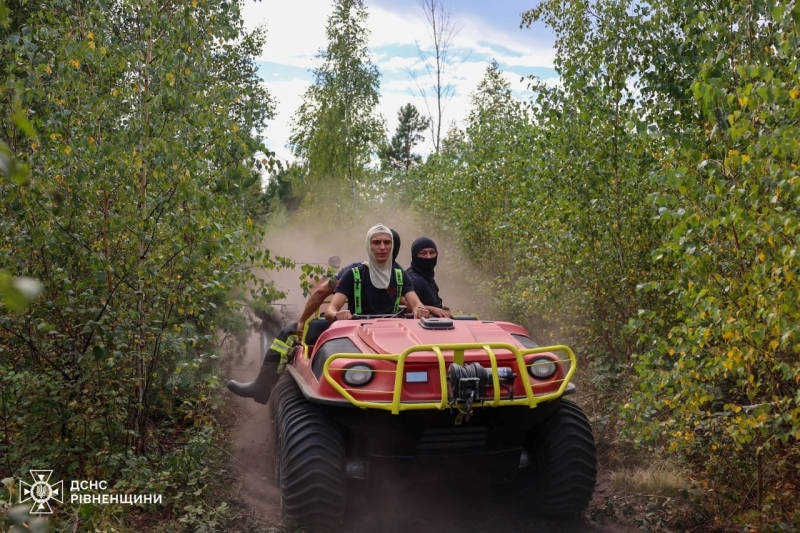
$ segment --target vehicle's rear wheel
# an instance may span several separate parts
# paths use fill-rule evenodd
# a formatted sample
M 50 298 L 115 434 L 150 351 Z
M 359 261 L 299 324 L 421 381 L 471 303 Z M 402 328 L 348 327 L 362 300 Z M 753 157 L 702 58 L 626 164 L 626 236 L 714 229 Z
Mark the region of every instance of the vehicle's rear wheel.
M 522 484 L 533 491 L 533 501 L 536 511 L 541 515 L 564 517 L 574 516 L 585 510 L 591 500 L 596 481 L 597 471 L 597 454 L 591 427 L 587 418 L 579 406 L 573 402 L 562 400 L 555 411 L 541 427 L 532 429 L 525 439 L 525 444 L 531 465 L 521 477 Z
M 277 476 L 281 497 L 281 512 L 287 518 L 296 522 L 302 527 L 317 529 L 328 528 L 335 529 L 344 516 L 346 500 L 346 477 L 344 439 L 338 427 L 319 410 L 317 406 L 307 401 L 292 377 L 287 373 L 280 380 L 273 394 L 275 416 L 277 467 Z
M 286 395 L 287 391 L 297 386 L 287 371 L 279 376 L 277 383 L 274 388 L 268 402 L 269 418 L 271 431 L 269 436 L 271 449 L 273 454 L 273 478 L 277 484 L 280 482 L 279 471 L 280 473 L 280 450 L 278 420 L 279 404 Z

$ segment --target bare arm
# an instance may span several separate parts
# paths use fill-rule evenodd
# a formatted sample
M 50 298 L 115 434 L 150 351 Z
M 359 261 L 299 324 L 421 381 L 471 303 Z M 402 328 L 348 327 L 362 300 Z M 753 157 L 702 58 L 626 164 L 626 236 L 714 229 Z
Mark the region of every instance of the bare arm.
M 439 308 L 435 306 L 429 305 L 423 306 L 428 310 L 430 315 L 437 317 L 444 318 L 452 318 L 452 314 L 450 313 L 449 309 Z M 405 305 L 406 309 L 412 310 L 415 308 L 410 305 L 405 296 L 401 297 L 401 305 Z
M 417 295 L 414 291 L 410 291 L 404 295 L 409 305 L 409 309 L 414 313 L 414 318 L 427 318 L 429 315 L 429 311 L 422 303 Z
M 315 286 L 308 298 L 302 313 L 298 321 L 297 330 L 298 336 L 302 337 L 302 333 L 305 323 L 317 310 L 327 297 L 333 294 L 334 287 L 331 278 L 324 278 Z
M 331 322 L 336 319 L 341 319 L 343 320 L 350 319 L 352 316 L 349 310 L 340 311 L 341 307 L 348 301 L 345 295 L 340 293 L 335 293 L 332 298 L 330 303 L 326 309 L 325 314 L 325 318 Z

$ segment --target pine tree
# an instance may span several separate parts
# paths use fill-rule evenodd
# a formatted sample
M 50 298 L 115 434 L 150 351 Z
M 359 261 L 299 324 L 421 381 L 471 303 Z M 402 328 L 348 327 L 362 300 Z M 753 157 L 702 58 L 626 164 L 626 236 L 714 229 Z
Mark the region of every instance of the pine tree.
M 388 145 L 381 150 L 381 157 L 384 168 L 400 170 L 407 174 L 412 166 L 422 161 L 421 156 L 411 152 L 417 144 L 424 140 L 423 132 L 429 128 L 430 123 L 428 119 L 422 116 L 414 105 L 409 103 L 398 110 L 398 125 L 395 133 Z

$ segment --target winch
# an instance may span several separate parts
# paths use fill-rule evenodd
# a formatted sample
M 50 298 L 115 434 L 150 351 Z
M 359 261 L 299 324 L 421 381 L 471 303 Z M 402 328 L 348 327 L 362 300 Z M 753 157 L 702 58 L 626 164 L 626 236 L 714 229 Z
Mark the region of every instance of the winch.
M 448 385 L 450 412 L 458 411 L 456 417 L 455 424 L 460 425 L 465 417 L 468 422 L 472 414 L 474 402 L 482 402 L 486 396 L 485 391 L 487 386 L 491 386 L 493 379 L 493 373 L 491 368 L 484 368 L 480 363 L 474 362 L 462 366 L 456 363 L 450 364 L 447 377 Z M 509 394 L 510 399 L 513 399 L 513 386 L 516 375 L 510 367 L 497 367 L 497 374 L 498 382 Z

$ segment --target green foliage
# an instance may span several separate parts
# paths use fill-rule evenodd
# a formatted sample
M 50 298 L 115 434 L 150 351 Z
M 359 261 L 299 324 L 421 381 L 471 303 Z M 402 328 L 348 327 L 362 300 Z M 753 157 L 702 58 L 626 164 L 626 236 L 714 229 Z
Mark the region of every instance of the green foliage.
M 431 126 L 429 120 L 421 115 L 414 105 L 409 103 L 401 107 L 398 113 L 398 125 L 395 133 L 386 146 L 381 149 L 380 154 L 384 170 L 392 169 L 407 174 L 412 166 L 419 164 L 422 160 L 421 156 L 412 152 L 415 146 L 424 139 L 423 132 Z
M 296 161 L 289 165 L 272 174 L 266 191 L 265 198 L 268 206 L 267 211 L 272 214 L 281 207 L 290 213 L 299 208 L 303 198 L 295 190 L 303 188 L 298 186 L 301 184 L 305 174 L 303 168 Z
M 635 285 L 648 272 L 649 252 L 654 241 L 647 191 L 641 185 L 643 171 L 652 160 L 648 153 L 648 140 L 635 138 L 624 126 L 633 113 L 632 103 L 623 99 L 624 84 L 595 87 L 585 75 L 564 76 L 565 87 L 552 89 L 537 83 L 536 99 L 530 106 L 513 99 L 508 83 L 494 62 L 473 96 L 473 105 L 463 137 L 454 134 L 439 157 L 431 157 L 424 169 L 414 175 L 410 189 L 425 209 L 447 214 L 448 225 L 459 232 L 470 255 L 492 278 L 495 294 L 510 317 L 531 326 L 533 334 L 544 342 L 556 337 L 570 342 L 615 374 L 625 367 L 631 340 L 622 330 L 637 308 L 633 293 Z M 574 94 L 594 94 L 576 106 Z M 576 54 L 583 43 L 576 40 L 573 44 Z M 609 102 L 622 102 L 608 111 Z
M 7 271 L 0 269 L 0 295 L 6 308 L 13 312 L 22 311 L 41 291 L 41 284 L 36 280 L 25 277 L 14 277 Z M 0 139 L 0 179 L 6 179 L 20 187 L 27 187 L 29 183 L 29 169 L 27 165 L 21 164 L 7 144 Z M 36 135 L 22 110 L 15 86 L 7 81 L 3 81 L 0 85 L 0 92 L 10 94 L 13 103 L 11 109 L 7 111 L 8 115 L 2 117 L 5 122 L 9 117 L 11 122 L 24 135 L 35 139 Z M 10 12 L 4 2 L 0 2 L 0 27 L 5 28 L 9 23 L 8 16 Z
M 536 84 L 535 122 L 541 125 L 543 137 L 537 148 L 542 155 L 535 168 L 536 214 L 528 218 L 543 234 L 536 234 L 547 260 L 540 263 L 531 311 L 544 310 L 549 321 L 555 320 L 574 343 L 599 366 L 597 377 L 614 380 L 626 377 L 627 361 L 635 339 L 624 327 L 647 296 L 635 293 L 636 284 L 648 279 L 650 272 L 649 250 L 660 241 L 660 233 L 653 225 L 646 178 L 661 147 L 652 136 L 635 134 L 628 124 L 638 122 L 642 112 L 629 81 L 636 73 L 636 57 L 631 48 L 635 43 L 635 19 L 627 14 L 626 2 L 578 3 L 569 6 L 556 2 L 547 2 L 522 17 L 527 21 L 541 19 L 556 30 L 558 59 L 555 64 L 564 81 L 563 88 L 550 89 Z
M 436 212 L 440 231 L 459 234 L 463 247 L 485 273 L 499 306 L 509 317 L 528 325 L 535 338 L 572 344 L 589 364 L 590 391 L 599 396 L 594 421 L 600 443 L 620 437 L 654 449 L 682 453 L 684 458 L 704 467 L 722 502 L 746 502 L 760 520 L 789 527 L 797 521 L 788 493 L 796 492 L 798 473 L 795 460 L 800 434 L 797 235 L 800 198 L 797 178 L 800 100 L 798 29 L 800 10 L 795 4 L 768 1 L 703 5 L 661 0 L 638 6 L 623 0 L 569 2 L 545 1 L 523 15 L 523 25 L 542 20 L 556 32 L 556 65 L 562 84 L 552 87 L 531 79 L 532 97 L 529 106 L 515 100 L 495 63 L 474 95 L 466 130 L 452 130 L 441 152 L 410 172 L 406 183 L 409 199 L 424 213 Z
M 300 284 L 304 297 L 307 297 L 311 292 L 316 284 L 323 278 L 329 278 L 333 279 L 336 275 L 338 270 L 338 266 L 314 264 L 307 263 L 301 265 Z
M 512 260 L 513 250 L 506 247 L 512 229 L 510 225 L 514 199 L 511 195 L 513 176 L 519 176 L 523 153 L 529 144 L 530 130 L 524 109 L 511 97 L 510 86 L 502 77 L 497 64 L 493 63 L 487 70 L 485 77 L 472 97 L 473 109 L 464 132 L 452 129 L 443 140 L 440 153 L 431 155 L 424 166 L 412 171 L 408 179 L 408 200 L 417 203 L 424 211 L 436 213 L 440 224 L 439 231 L 458 230 L 474 260 L 485 265 L 488 274 L 495 275 L 505 270 Z
M 318 189 L 320 182 L 349 187 L 354 207 L 357 199 L 357 184 L 367 176 L 366 168 L 384 136 L 384 122 L 375 112 L 379 99 L 379 72 L 370 59 L 367 44 L 369 32 L 366 28 L 367 12 L 362 0 L 335 0 L 334 9 L 326 26 L 327 47 L 317 55 L 322 64 L 314 72 L 314 84 L 306 91 L 301 106 L 295 113 L 290 141 L 295 155 L 303 162 L 306 172 L 305 180 L 309 191 L 317 193 L 318 198 L 326 198 Z
M 256 270 L 287 263 L 260 248 L 263 232 L 253 221 L 263 209 L 255 153 L 268 154 L 259 136 L 273 112 L 273 102 L 259 81 L 253 59 L 264 45 L 264 31 L 244 34 L 238 3 L 203 1 L 181 3 L 145 1 L 67 3 L 47 0 L 14 4 L 0 47 L 2 75 L 15 96 L 0 100 L 0 140 L 20 166 L 30 170 L 30 187 L 4 170 L 0 187 L 0 271 L 40 280 L 43 293 L 20 313 L 0 308 L 0 471 L 17 477 L 31 468 L 55 468 L 62 479 L 105 479 L 143 489 L 156 489 L 161 475 L 170 476 L 169 490 L 185 485 L 203 451 L 197 438 L 209 445 L 217 407 L 219 332 L 245 303 L 273 301 L 275 292 L 255 275 Z M 82 508 L 88 523 L 100 524 L 105 518 Z M 3 274 L 0 283 L 20 291 L 23 287 Z
M 0 1 L 0 28 L 6 28 L 8 25 L 8 19 L 10 11 L 5 2 L 6 1 Z
M 628 419 L 638 428 L 637 439 L 667 441 L 669 449 L 710 454 L 717 475 L 729 476 L 738 487 L 776 483 L 775 473 L 765 469 L 759 455 L 778 465 L 800 440 L 800 366 L 797 355 L 800 348 L 797 240 L 800 191 L 798 173 L 800 94 L 798 23 L 800 7 L 767 2 L 751 7 L 732 5 L 719 13 L 697 13 L 693 24 L 705 30 L 697 37 L 698 44 L 715 53 L 705 58 L 691 87 L 696 120 L 687 122 L 671 140 L 674 165 L 655 175 L 660 190 L 655 195 L 660 223 L 671 231 L 653 258 L 672 276 L 646 284 L 644 289 L 670 295 L 677 304 L 677 315 L 666 316 L 657 309 L 644 310 L 639 324 L 653 322 L 662 325 L 658 335 L 645 336 L 647 350 L 638 357 L 637 367 L 643 384 L 628 408 Z M 753 492 L 738 495 L 752 498 L 760 510 L 765 498 Z M 776 501 L 776 511 L 792 502 Z

